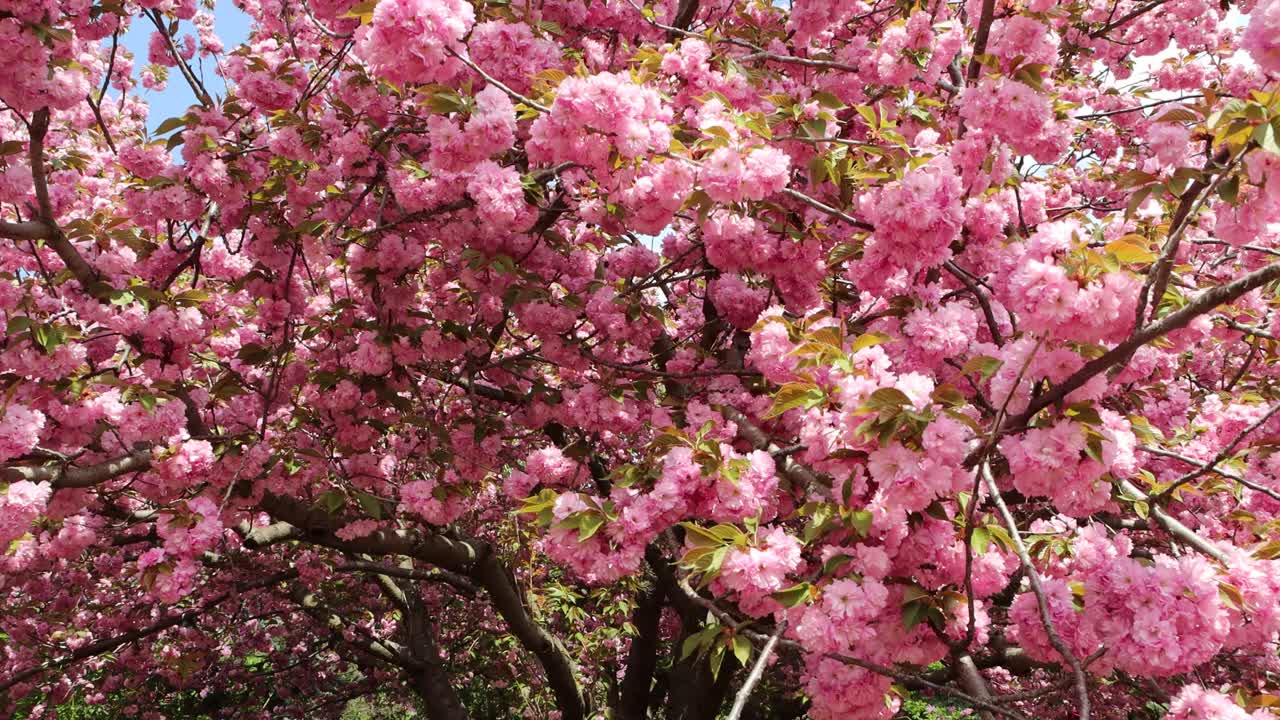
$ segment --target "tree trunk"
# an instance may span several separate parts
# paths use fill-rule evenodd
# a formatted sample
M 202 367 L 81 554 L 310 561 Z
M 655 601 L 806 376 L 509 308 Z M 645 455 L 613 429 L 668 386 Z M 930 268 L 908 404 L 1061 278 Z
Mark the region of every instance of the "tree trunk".
M 657 647 L 659 643 L 659 622 L 663 606 L 664 591 L 656 581 L 652 588 L 642 595 L 633 614 L 633 623 L 637 629 L 637 635 L 632 641 L 627 660 L 627 671 L 622 683 L 617 709 L 617 717 L 621 720 L 645 720 L 651 700 L 651 690 L 657 662 Z
M 410 677 L 410 684 L 421 700 L 429 720 L 469 720 L 469 714 L 451 683 L 449 674 L 440 656 L 421 595 L 412 582 L 400 584 L 384 576 L 380 580 L 385 590 L 400 590 L 400 594 L 395 599 L 405 613 L 401 626 L 406 644 L 413 658 L 420 664 L 419 668 L 406 670 Z

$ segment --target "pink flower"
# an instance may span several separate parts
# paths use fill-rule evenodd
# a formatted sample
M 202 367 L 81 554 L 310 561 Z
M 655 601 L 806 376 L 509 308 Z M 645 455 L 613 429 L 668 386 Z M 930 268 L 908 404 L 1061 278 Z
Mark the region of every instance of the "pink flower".
M 44 511 L 53 490 L 48 482 L 34 483 L 25 480 L 21 480 L 10 484 L 4 494 L 0 496 L 0 556 L 8 550 L 9 543 L 27 533 L 33 520 Z
M 3 418 L 0 418 L 0 463 L 26 454 L 37 444 L 44 429 L 46 419 L 43 413 L 16 403 L 10 403 L 4 410 Z
M 1249 22 L 1241 38 L 1240 47 L 1247 51 L 1256 63 L 1267 73 L 1280 73 L 1280 0 L 1262 0 L 1254 8 L 1249 17 Z
M 524 225 L 530 218 L 530 209 L 525 201 L 519 173 L 515 168 L 500 166 L 492 161 L 485 161 L 473 168 L 467 186 L 467 192 L 476 202 L 478 219 L 484 224 L 495 229 L 515 229 Z
M 671 140 L 669 124 L 673 113 L 655 90 L 633 83 L 628 76 L 605 72 L 585 78 L 570 77 L 560 83 L 557 96 L 549 114 L 541 115 L 532 125 L 527 150 L 531 161 L 547 163 L 569 161 L 580 163 L 606 174 L 609 169 L 609 151 L 614 148 L 624 158 L 636 158 L 646 154 L 666 151 Z
M 471 27 L 475 18 L 473 6 L 464 0 L 383 0 L 376 5 L 371 24 L 362 27 L 358 33 L 358 51 L 375 73 L 389 81 L 397 84 L 444 82 L 451 80 L 465 66 L 449 54 Z
M 1165 716 L 1165 720 L 1262 720 L 1275 717 L 1264 709 L 1251 713 L 1237 705 L 1226 695 L 1203 687 L 1199 685 L 1185 685 L 1170 704 L 1169 713 Z

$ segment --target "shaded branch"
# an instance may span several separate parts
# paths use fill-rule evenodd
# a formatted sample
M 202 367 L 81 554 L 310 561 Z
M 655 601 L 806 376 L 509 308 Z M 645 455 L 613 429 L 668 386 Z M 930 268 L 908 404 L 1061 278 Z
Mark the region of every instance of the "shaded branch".
M 236 592 L 227 592 L 198 608 L 168 616 L 151 624 L 110 638 L 106 638 L 83 646 L 71 653 L 18 673 L 0 682 L 0 692 L 15 685 L 49 670 L 59 670 L 81 661 L 113 651 L 123 646 L 179 625 L 190 622 L 229 599 L 251 590 L 268 586 L 296 577 L 297 571 L 287 571 L 237 586 Z

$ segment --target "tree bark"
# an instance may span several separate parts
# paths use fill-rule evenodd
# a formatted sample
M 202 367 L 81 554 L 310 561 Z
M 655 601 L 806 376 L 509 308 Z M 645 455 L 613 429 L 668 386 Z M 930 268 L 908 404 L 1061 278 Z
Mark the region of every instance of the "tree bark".
M 665 594 L 660 584 L 655 582 L 652 588 L 642 595 L 633 615 L 633 621 L 638 633 L 632 641 L 627 660 L 627 671 L 622 683 L 617 710 L 619 720 L 645 720 L 651 700 L 651 690 L 657 662 L 657 648 L 659 641 L 659 625 Z
M 404 618 L 402 625 L 406 642 L 414 659 L 421 663 L 421 669 L 407 671 L 411 686 L 422 702 L 428 718 L 432 720 L 468 720 L 469 714 L 452 684 L 447 670 L 440 655 L 421 595 L 410 583 L 407 587 L 401 586 L 404 605 Z M 381 576 L 394 588 L 398 585 L 387 576 Z

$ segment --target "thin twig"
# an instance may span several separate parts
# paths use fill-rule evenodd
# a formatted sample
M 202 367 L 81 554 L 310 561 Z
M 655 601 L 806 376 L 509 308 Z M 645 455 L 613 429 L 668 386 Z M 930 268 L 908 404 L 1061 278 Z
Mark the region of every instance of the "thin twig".
M 1036 599 L 1042 625 L 1051 644 L 1055 649 L 1071 667 L 1079 706 L 1079 720 L 1090 720 L 1091 708 L 1085 672 L 1080 660 L 1061 638 L 1054 627 L 1048 607 L 1048 603 L 1040 577 L 1028 553 L 1015 519 L 1006 504 L 988 464 L 984 461 L 979 468 L 992 500 L 1000 513 L 1010 534 L 1015 549 Z
M 542 113 L 549 113 L 551 109 L 519 93 L 492 77 L 467 57 L 450 47 L 448 51 L 480 76 L 488 83 L 496 87 L 514 100 L 521 103 Z
M 1152 496 L 1153 501 L 1158 502 L 1168 497 L 1180 487 L 1214 470 L 1217 465 L 1231 457 L 1234 453 L 1236 448 L 1248 435 L 1262 426 L 1278 412 L 1280 412 L 1280 402 L 1270 408 L 1264 415 L 1241 431 L 1209 462 L 1175 480 L 1172 484 L 1160 492 Z
M 778 625 L 775 631 L 760 649 L 758 656 L 749 673 L 735 697 L 734 703 L 726 720 L 739 720 L 747 702 L 755 686 L 761 678 L 766 665 L 787 626 L 787 622 L 783 620 Z

